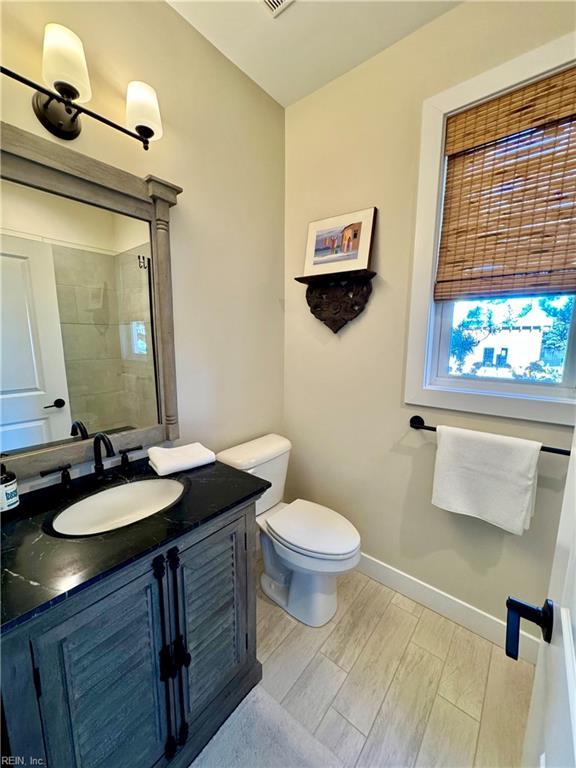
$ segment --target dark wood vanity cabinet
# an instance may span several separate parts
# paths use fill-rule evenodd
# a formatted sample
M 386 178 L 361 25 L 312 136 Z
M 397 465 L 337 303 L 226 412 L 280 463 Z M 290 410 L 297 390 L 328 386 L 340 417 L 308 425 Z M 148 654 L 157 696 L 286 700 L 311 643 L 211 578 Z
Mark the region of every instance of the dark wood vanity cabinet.
M 183 640 L 176 644 L 186 646 L 188 655 L 183 664 L 183 710 L 186 723 L 195 720 L 209 703 L 215 690 L 222 690 L 239 673 L 246 662 L 249 643 L 248 620 L 245 600 L 238 599 L 247 592 L 247 576 L 244 559 L 247 538 L 243 518 L 230 524 L 207 540 L 182 550 L 179 556 L 180 611 L 178 631 L 184 633 Z
M 47 766 L 73 768 L 149 768 L 160 765 L 187 766 L 262 674 L 256 658 L 253 555 L 254 533 L 254 509 L 252 505 L 223 515 L 150 556 L 139 560 L 9 633 L 3 639 L 3 667 L 2 694 L 11 753 L 15 756 L 42 758 Z
M 107 763 L 128 768 L 155 765 L 164 753 L 167 737 L 167 713 L 164 704 L 164 686 L 160 678 L 160 654 L 162 650 L 161 618 L 157 581 L 151 572 L 139 577 L 58 625 L 39 633 L 31 642 L 42 725 L 48 765 L 90 768 Z

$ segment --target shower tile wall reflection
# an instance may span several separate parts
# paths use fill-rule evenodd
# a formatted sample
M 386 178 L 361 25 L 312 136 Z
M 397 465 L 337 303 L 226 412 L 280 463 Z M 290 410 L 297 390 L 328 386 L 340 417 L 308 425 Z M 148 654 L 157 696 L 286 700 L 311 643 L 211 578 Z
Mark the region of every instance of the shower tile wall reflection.
M 118 254 L 108 254 L 57 245 L 53 246 L 54 266 L 68 386 L 72 417 L 83 421 L 90 431 L 149 425 L 157 422 L 155 381 L 149 304 L 148 269 L 140 265 L 147 264 L 150 253 L 149 242 Z

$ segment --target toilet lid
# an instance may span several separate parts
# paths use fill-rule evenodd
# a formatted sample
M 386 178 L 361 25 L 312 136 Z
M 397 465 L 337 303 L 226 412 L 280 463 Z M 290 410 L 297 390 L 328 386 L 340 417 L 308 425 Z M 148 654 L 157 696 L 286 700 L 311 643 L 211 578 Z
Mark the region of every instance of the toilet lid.
M 360 546 L 360 537 L 358 532 L 348 520 L 333 510 L 318 504 L 309 501 L 298 499 L 272 515 L 265 521 L 272 535 L 276 536 L 288 545 L 313 554 L 340 556 L 354 552 Z

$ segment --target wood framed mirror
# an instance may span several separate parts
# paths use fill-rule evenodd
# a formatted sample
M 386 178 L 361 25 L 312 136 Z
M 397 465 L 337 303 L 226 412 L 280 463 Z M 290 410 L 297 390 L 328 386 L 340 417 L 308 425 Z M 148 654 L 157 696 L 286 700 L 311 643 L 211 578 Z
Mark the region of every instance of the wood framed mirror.
M 138 284 L 126 302 L 125 284 L 93 280 L 75 287 L 69 273 L 76 275 L 80 267 L 74 260 L 80 253 L 84 270 L 104 270 L 103 261 L 89 261 L 96 258 L 92 251 L 109 254 L 107 249 L 71 249 L 68 242 L 51 239 L 60 246 L 55 252 L 63 275 L 68 261 L 68 277 L 50 277 L 55 287 L 63 340 L 59 347 L 73 349 L 78 336 L 106 345 L 105 335 L 113 333 L 114 369 L 90 368 L 84 353 L 64 355 L 68 382 L 93 380 L 116 376 L 118 380 L 132 381 L 133 391 L 108 393 L 107 402 L 146 403 L 146 415 L 122 414 L 120 404 L 114 418 L 86 410 L 88 432 L 108 431 L 116 450 L 177 439 L 179 435 L 178 424 L 171 279 L 169 212 L 182 188 L 153 176 L 139 177 L 5 123 L 1 123 L 0 176 L 3 191 L 13 189 L 19 206 L 32 194 L 57 202 L 62 214 L 77 222 L 78 217 L 65 206 L 85 205 L 99 232 L 109 225 L 117 232 L 113 217 L 127 223 L 128 229 L 139 232 L 136 241 L 142 241 L 142 231 L 149 231 L 149 241 L 138 248 L 117 247 L 111 254 L 118 257 L 108 274 L 123 275 L 129 265 L 131 279 Z M 20 478 L 31 477 L 59 465 L 83 463 L 92 460 L 92 438 L 71 437 L 68 427 L 83 415 L 80 397 L 63 398 L 56 389 L 50 392 L 45 385 L 46 376 L 34 361 L 34 341 L 30 342 L 30 372 L 27 382 L 2 381 L 0 408 L 3 412 L 0 434 L 8 435 L 1 444 L 2 462 Z M 19 284 L 32 296 L 29 264 L 24 265 L 22 245 L 12 227 L 6 228 L 2 221 L 3 256 L 13 256 L 6 274 L 13 281 L 14 289 L 5 281 L 6 297 L 3 324 L 8 342 L 2 346 L 25 358 L 26 344 L 19 343 L 16 330 L 11 336 L 7 321 L 20 311 L 22 328 L 27 324 L 24 302 L 16 297 Z M 36 259 L 48 240 L 38 231 L 25 238 L 26 259 L 31 252 Z M 38 412 L 18 417 L 17 394 L 24 392 L 28 408 L 36 395 Z M 138 378 L 129 371 L 139 366 L 140 372 L 147 357 L 151 363 L 139 381 L 149 388 L 144 394 L 133 387 Z M 60 421 L 58 439 L 41 425 L 55 414 Z M 73 318 L 63 319 L 65 298 L 75 301 Z M 139 302 L 143 308 L 123 315 L 127 304 Z M 59 356 L 50 349 L 44 356 L 53 362 Z M 50 272 L 43 263 L 37 282 Z M 118 307 L 111 307 L 109 296 L 116 295 Z M 68 327 L 72 321 L 88 327 Z M 50 363 L 44 359 L 44 369 L 49 371 Z M 136 274 L 138 267 L 148 274 Z

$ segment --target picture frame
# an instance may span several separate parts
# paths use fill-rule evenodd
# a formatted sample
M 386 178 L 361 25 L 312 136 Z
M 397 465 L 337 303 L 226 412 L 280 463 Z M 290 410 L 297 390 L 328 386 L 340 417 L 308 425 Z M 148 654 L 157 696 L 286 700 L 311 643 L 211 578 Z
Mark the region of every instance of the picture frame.
M 311 222 L 308 229 L 304 276 L 310 276 L 330 274 L 368 269 L 372 240 L 376 208 L 373 207 Z

